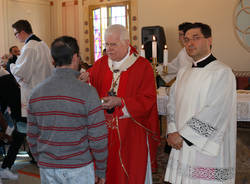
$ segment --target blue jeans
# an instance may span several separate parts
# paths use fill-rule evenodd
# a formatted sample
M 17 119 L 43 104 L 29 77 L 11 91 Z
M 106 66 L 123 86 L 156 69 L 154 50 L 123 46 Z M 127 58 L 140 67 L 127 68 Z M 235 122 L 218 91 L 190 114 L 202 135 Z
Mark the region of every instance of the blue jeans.
M 48 169 L 42 168 L 40 168 L 40 172 L 41 184 L 94 184 L 95 182 L 95 177 L 93 163 L 92 163 L 88 165 L 80 168 L 66 169 L 55 168 L 57 169 L 50 168 Z

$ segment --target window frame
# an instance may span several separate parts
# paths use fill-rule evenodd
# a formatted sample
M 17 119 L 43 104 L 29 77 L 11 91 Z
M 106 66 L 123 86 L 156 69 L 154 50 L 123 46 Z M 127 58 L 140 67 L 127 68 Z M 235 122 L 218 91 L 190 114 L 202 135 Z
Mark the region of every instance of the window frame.
M 94 38 L 93 25 L 94 27 L 93 18 L 93 11 L 97 9 L 99 9 L 105 7 L 107 8 L 108 16 L 108 18 L 110 18 L 108 8 L 114 7 L 117 6 L 125 6 L 126 8 L 125 14 L 126 18 L 126 28 L 128 29 L 130 37 L 130 41 L 131 39 L 131 15 L 130 6 L 130 2 L 126 1 L 126 2 L 106 3 L 105 3 L 98 5 L 89 6 L 89 26 L 90 34 L 89 32 L 90 40 L 90 60 L 92 65 L 95 61 L 94 54 Z M 108 20 L 107 24 L 107 28 L 110 24 L 110 20 Z M 102 49 L 103 51 L 103 48 Z

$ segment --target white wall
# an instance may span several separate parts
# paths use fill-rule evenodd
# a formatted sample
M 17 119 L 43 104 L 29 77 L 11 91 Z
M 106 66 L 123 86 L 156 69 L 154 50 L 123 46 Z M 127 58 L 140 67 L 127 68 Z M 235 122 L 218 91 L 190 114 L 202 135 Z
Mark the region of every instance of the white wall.
M 233 19 L 234 9 L 238 1 L 239 0 L 187 0 L 138 0 L 138 11 L 139 27 L 140 29 L 145 26 L 151 26 L 158 25 L 164 27 L 169 51 L 170 60 L 175 57 L 180 49 L 180 46 L 177 41 L 178 39 L 178 34 L 177 29 L 179 24 L 185 21 L 198 22 L 202 22 L 210 25 L 213 32 L 213 52 L 216 57 L 231 67 L 236 70 L 250 70 L 250 53 L 245 50 L 240 44 L 237 39 L 234 32 Z

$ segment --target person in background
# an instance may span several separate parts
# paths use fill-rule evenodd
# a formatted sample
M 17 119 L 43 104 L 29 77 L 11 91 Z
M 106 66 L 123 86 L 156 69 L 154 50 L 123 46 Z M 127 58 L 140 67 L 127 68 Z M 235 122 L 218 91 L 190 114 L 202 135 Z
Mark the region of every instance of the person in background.
M 18 46 L 13 46 L 9 48 L 9 54 L 12 56 L 19 56 L 20 54 L 20 48 L 19 50 Z
M 103 56 L 107 54 L 106 49 L 107 48 L 104 48 L 102 53 L 102 57 Z
M 34 87 L 45 79 L 50 75 L 53 68 L 51 54 L 50 56 L 50 51 L 48 47 L 45 42 L 44 42 L 39 38 L 33 34 L 32 28 L 30 24 L 27 20 L 17 20 L 12 26 L 14 33 L 15 37 L 21 42 L 25 43 L 21 51 L 21 55 L 17 59 L 15 64 L 10 64 L 10 68 L 11 72 L 19 84 L 21 89 L 22 116 L 27 118 L 27 105 L 29 96 L 31 91 Z
M 211 53 L 212 43 L 212 36 L 211 29 L 208 25 L 201 23 L 193 23 L 185 28 L 184 33 L 184 42 L 185 48 L 189 56 L 193 58 L 193 66 L 180 69 L 178 73 L 176 81 L 171 88 L 169 99 L 167 106 L 168 115 L 167 136 L 167 143 L 172 147 L 165 176 L 165 180 L 173 184 L 225 184 L 235 184 L 236 150 L 236 86 L 235 77 L 230 68 L 215 58 Z
M 176 57 L 172 61 L 168 63 L 168 73 L 165 78 L 163 79 L 167 81 L 165 82 L 169 82 L 172 80 L 176 77 L 178 72 L 182 67 L 189 66 L 191 67 L 193 60 L 187 53 L 185 48 L 184 45 L 183 41 L 184 37 L 184 31 L 185 27 L 191 24 L 190 22 L 184 22 L 178 26 L 179 42 L 182 48 L 181 50 Z
M 150 62 L 144 58 L 139 56 L 134 48 L 129 45 L 129 34 L 126 28 L 121 25 L 116 24 L 109 26 L 105 32 L 105 42 L 106 54 L 94 63 L 87 73 L 81 73 L 80 80 L 90 82 L 96 89 L 103 102 L 102 107 L 107 110 L 105 112 L 109 134 L 109 152 L 106 179 L 106 184 L 148 184 L 152 183 L 152 171 L 151 166 L 156 170 L 156 151 L 159 141 L 159 128 L 156 99 L 156 87 L 154 75 Z
M 51 76 L 46 80 L 37 86 L 31 93 L 29 104 L 27 140 L 40 169 L 41 184 L 63 184 L 95 184 L 105 184 L 105 177 L 107 154 L 107 142 L 108 136 L 105 118 L 99 97 L 95 89 L 91 86 L 78 80 L 79 73 L 79 48 L 76 39 L 68 36 L 64 36 L 56 39 L 51 46 L 51 53 L 56 65 L 56 68 Z M 94 173 L 94 166 L 93 161 L 95 164 L 96 173 Z
M 14 65 L 16 61 L 18 56 L 20 55 L 20 51 L 18 47 L 16 46 L 12 46 L 11 48 L 10 46 L 9 52 L 10 56 L 9 58 L 6 66 L 6 70 L 10 73 L 11 73 L 10 68 L 10 64 L 14 63 Z
M 2 68 L 0 68 L 0 84 L 1 88 L 0 93 L 0 100 L 1 114 L 4 115 L 4 121 L 11 126 L 8 127 L 6 124 L 6 126 L 2 126 L 1 128 L 3 135 L 8 135 L 11 137 L 11 141 L 9 143 L 10 145 L 7 154 L 4 158 L 0 171 L 0 178 L 11 179 L 17 179 L 18 175 L 11 172 L 11 170 L 10 170 L 14 163 L 19 149 L 25 140 L 26 134 L 23 133 L 17 130 L 14 125 L 17 122 L 24 122 L 25 120 L 26 119 L 21 117 L 21 104 L 20 89 L 14 77 L 7 72 L 7 71 Z

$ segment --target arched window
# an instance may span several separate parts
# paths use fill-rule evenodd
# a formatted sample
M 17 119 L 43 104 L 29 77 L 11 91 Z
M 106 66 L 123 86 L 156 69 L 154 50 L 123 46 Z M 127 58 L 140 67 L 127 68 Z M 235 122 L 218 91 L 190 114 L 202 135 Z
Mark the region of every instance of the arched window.
M 90 36 L 91 40 L 90 44 L 91 50 L 91 59 L 92 61 L 96 61 L 98 59 L 102 56 L 102 52 L 105 47 L 104 37 L 105 29 L 109 26 L 113 24 L 120 24 L 125 26 L 129 31 L 129 3 L 127 2 L 121 2 L 123 3 L 118 3 L 103 5 L 97 7 L 97 6 L 90 7 L 90 29 L 91 31 Z

